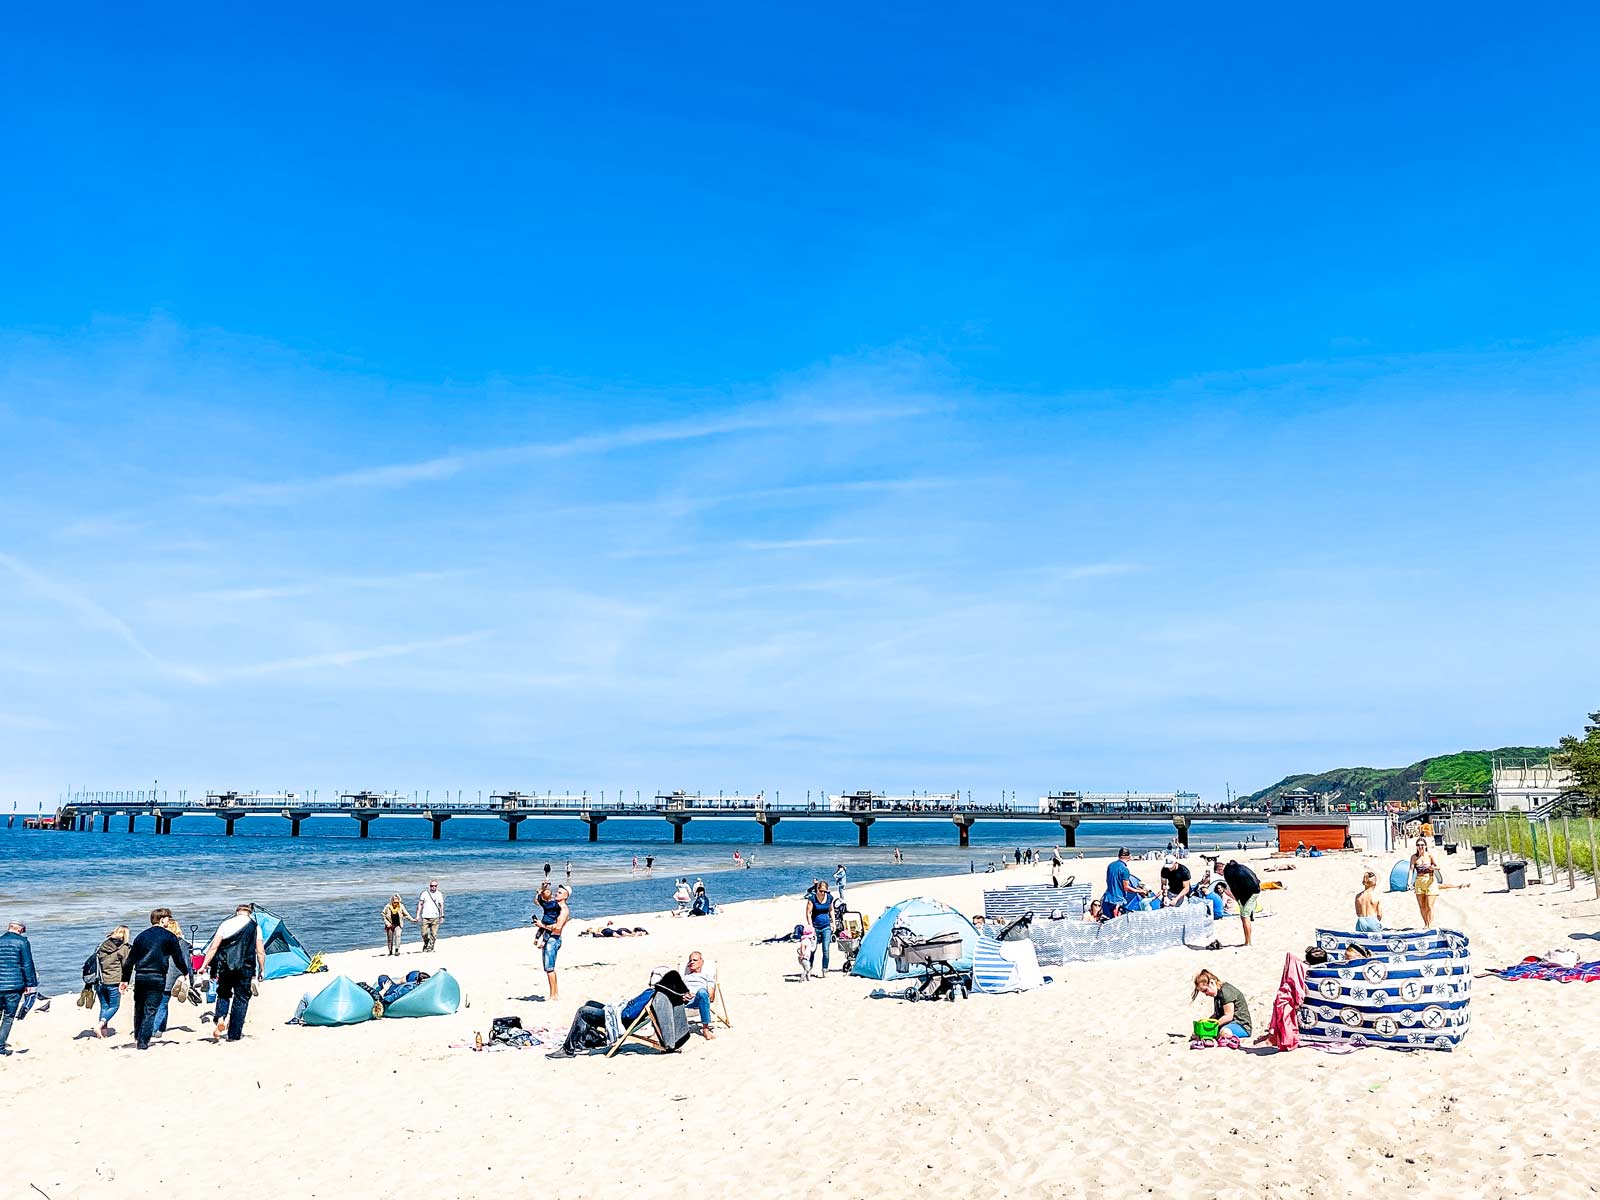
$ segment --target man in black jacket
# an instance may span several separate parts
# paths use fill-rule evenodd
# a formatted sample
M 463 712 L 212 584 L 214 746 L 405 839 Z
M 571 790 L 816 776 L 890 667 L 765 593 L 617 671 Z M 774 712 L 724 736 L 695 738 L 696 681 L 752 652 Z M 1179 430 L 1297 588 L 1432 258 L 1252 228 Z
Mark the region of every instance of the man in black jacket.
M 6 1046 L 13 1022 L 22 1008 L 24 998 L 37 990 L 37 976 L 25 925 L 19 921 L 12 921 L 4 934 L 0 934 L 0 1056 L 12 1053 Z
M 227 1041 L 240 1041 L 251 994 L 252 981 L 264 964 L 265 954 L 260 929 L 253 916 L 253 904 L 238 905 L 235 914 L 220 926 L 207 947 L 201 966 L 203 972 L 215 963 L 217 987 L 216 1019 L 212 1035 L 214 1042 L 221 1035 L 223 1017 L 228 1018 Z
M 191 965 L 185 958 L 181 942 L 164 924 L 172 919 L 171 909 L 159 908 L 150 913 L 150 927 L 137 936 L 131 945 L 127 970 L 133 976 L 136 1023 L 136 1047 L 141 1050 L 148 1049 L 161 1003 L 166 994 L 166 982 L 169 965 L 174 965 L 187 977 Z

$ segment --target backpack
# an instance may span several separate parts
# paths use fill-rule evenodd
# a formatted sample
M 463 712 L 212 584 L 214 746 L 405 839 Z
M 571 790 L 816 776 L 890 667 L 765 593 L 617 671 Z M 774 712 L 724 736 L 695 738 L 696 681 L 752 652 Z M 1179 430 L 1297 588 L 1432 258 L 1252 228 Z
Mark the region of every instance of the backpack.
M 221 948 L 219 957 L 223 967 L 231 973 L 242 974 L 259 964 L 255 963 L 255 940 L 258 928 L 253 920 L 225 942 Z
M 85 988 L 99 987 L 102 983 L 102 976 L 99 959 L 98 949 L 85 960 L 82 969 L 82 983 Z

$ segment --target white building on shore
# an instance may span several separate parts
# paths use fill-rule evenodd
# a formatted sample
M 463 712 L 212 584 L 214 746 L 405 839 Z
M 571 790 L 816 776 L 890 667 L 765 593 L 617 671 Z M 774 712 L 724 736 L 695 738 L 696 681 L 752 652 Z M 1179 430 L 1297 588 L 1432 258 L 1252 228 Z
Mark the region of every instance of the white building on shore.
M 1575 782 L 1569 771 L 1553 766 L 1546 760 L 1498 759 L 1494 762 L 1492 787 L 1495 810 L 1504 812 L 1516 809 L 1526 813 L 1543 807 L 1573 788 Z

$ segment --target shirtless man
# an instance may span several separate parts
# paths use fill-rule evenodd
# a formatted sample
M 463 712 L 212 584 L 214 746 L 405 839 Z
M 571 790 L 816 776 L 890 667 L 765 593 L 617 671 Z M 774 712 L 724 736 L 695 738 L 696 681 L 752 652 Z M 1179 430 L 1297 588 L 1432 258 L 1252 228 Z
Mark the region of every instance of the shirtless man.
M 1364 873 L 1362 881 L 1363 889 L 1355 898 L 1356 931 L 1364 933 L 1378 933 L 1382 931 L 1382 921 L 1381 902 L 1377 890 L 1378 878 L 1375 872 L 1369 870 Z

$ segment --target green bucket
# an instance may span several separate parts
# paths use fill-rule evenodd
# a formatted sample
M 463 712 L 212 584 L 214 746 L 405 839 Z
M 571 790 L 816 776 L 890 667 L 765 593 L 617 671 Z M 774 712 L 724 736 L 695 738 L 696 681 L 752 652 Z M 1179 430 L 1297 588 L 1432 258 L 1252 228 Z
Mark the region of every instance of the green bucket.
M 1198 1020 L 1193 1023 L 1193 1036 L 1202 1039 L 1216 1039 L 1220 1033 L 1220 1024 L 1214 1020 Z

